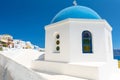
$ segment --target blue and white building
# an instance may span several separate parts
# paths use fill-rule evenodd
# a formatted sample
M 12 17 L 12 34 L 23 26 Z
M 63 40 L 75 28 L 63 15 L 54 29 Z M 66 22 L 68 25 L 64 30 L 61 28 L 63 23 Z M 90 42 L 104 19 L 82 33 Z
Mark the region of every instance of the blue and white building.
M 32 66 L 35 70 L 53 73 L 55 73 L 73 76 L 77 77 L 84 78 L 91 80 L 110 80 L 110 76 L 118 71 L 118 67 L 117 60 L 116 62 L 113 58 L 113 54 L 112 35 L 112 28 L 107 21 L 99 16 L 95 11 L 90 8 L 84 6 L 80 6 L 75 3 L 75 5 L 64 9 L 59 12 L 58 13 L 53 19 L 49 25 L 45 26 L 46 33 L 45 48 L 45 55 L 44 60 L 40 61 L 34 61 Z

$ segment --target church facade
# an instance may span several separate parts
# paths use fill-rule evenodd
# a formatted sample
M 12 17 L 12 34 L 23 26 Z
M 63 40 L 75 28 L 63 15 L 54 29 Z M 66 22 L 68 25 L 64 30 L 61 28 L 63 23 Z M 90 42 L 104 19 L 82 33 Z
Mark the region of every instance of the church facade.
M 117 71 L 118 67 L 117 66 L 117 61 L 113 60 L 113 55 L 112 38 L 111 31 L 112 33 L 112 28 L 107 21 L 103 19 L 93 10 L 89 8 L 88 7 L 75 5 L 64 9 L 59 12 L 53 19 L 50 25 L 45 26 L 46 35 L 45 44 L 45 53 L 44 60 L 38 61 L 34 61 L 33 64 L 33 69 L 35 69 L 41 71 L 55 73 L 73 76 L 77 77 L 84 78 L 92 80 L 110 80 L 109 77 L 110 76 Z
M 46 28 L 46 53 L 47 53 L 45 57 L 46 60 L 54 61 L 65 62 L 82 62 L 80 61 L 89 62 L 98 62 L 107 61 L 111 59 L 113 59 L 112 44 L 111 35 L 111 31 L 112 29 L 108 23 L 104 20 L 85 19 L 71 19 L 73 18 L 65 20 L 64 20 L 60 22 L 50 25 L 49 24 Z M 59 38 L 56 37 L 59 36 Z M 59 49 L 56 48 L 60 47 L 59 48 Z

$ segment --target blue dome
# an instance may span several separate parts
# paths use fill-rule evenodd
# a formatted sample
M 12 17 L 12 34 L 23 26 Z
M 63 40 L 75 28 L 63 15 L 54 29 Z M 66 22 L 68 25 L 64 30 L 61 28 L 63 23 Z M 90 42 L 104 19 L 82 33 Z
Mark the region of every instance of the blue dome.
M 93 10 L 87 7 L 81 6 L 71 6 L 73 7 L 69 7 L 62 10 L 54 17 L 51 23 L 53 23 L 69 18 L 73 18 L 86 19 L 101 19 L 101 17 Z

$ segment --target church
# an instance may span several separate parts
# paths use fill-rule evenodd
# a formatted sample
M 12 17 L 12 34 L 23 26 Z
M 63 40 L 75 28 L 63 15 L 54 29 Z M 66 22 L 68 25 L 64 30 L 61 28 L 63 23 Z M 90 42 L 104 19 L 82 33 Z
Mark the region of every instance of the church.
M 45 26 L 46 35 L 45 38 L 45 52 L 44 59 L 43 59 L 39 61 L 33 61 L 32 66 L 33 69 L 39 71 L 54 73 L 72 76 L 80 78 L 84 78 L 90 80 L 109 80 L 110 76 L 118 71 L 118 65 L 117 61 L 113 59 L 113 54 L 112 35 L 112 28 L 108 22 L 104 19 L 101 18 L 99 14 L 90 8 L 89 7 L 81 6 L 77 5 L 76 1 L 74 1 L 74 6 L 68 7 L 64 9 L 57 13 L 55 17 L 54 17 L 49 25 Z

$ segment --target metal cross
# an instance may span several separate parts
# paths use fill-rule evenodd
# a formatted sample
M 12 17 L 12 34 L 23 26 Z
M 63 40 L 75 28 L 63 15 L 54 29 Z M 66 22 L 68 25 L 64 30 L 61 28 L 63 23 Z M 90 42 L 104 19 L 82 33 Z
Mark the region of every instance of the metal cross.
M 77 6 L 77 1 L 75 0 L 73 2 L 74 6 Z

